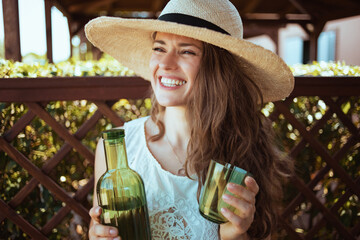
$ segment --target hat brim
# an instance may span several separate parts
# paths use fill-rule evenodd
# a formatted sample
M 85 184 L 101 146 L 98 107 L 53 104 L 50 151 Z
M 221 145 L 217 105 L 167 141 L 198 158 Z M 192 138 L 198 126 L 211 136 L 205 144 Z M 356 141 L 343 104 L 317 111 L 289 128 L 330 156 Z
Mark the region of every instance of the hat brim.
M 264 102 L 274 101 L 282 99 L 288 96 L 293 89 L 294 83 L 294 78 L 292 73 L 289 68 L 282 59 L 272 52 L 248 41 L 240 39 L 208 29 L 170 22 L 148 19 L 129 19 L 114 17 L 100 17 L 90 21 L 85 28 L 86 36 L 93 45 L 113 57 L 125 66 L 132 70 L 138 75 L 147 80 L 151 80 L 151 74 L 149 68 L 149 63 L 152 51 L 152 46 L 153 42 L 152 35 L 155 32 L 165 32 L 185 36 L 206 42 L 225 49 L 234 54 L 240 57 L 241 61 L 240 67 L 244 72 L 248 76 L 258 85 L 263 95 Z

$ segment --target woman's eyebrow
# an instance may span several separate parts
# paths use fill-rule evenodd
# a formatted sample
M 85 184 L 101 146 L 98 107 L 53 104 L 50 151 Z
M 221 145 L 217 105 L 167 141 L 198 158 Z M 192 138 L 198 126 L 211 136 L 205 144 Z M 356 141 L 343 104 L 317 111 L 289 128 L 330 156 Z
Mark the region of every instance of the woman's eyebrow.
M 200 50 L 202 49 L 198 46 L 194 44 L 190 43 L 180 43 L 179 46 L 182 47 L 190 47 L 188 46 L 192 47 L 190 46 L 198 48 Z
M 154 40 L 154 43 L 158 43 L 162 45 L 166 45 L 166 43 L 164 41 L 160 40 Z
M 178 46 L 183 47 L 187 47 L 192 46 L 198 48 L 200 50 L 202 49 L 198 46 L 194 44 L 190 43 L 183 42 L 185 43 L 179 43 Z M 154 43 L 157 43 L 162 45 L 166 45 L 165 41 L 161 40 L 154 40 Z

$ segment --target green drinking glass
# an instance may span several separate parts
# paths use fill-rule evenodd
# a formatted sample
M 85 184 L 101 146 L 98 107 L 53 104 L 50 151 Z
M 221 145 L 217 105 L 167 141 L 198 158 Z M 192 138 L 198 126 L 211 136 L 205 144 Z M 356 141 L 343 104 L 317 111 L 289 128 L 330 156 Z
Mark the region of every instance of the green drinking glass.
M 129 168 L 127 158 L 125 143 L 125 134 L 124 129 L 112 129 L 102 133 L 104 144 L 106 164 L 107 171 L 99 178 L 97 185 L 97 191 L 98 205 L 102 208 L 101 221 L 102 224 L 117 227 L 120 236 L 124 240 L 150 240 L 151 236 L 149 219 L 145 191 L 143 182 L 139 174 Z
M 213 160 L 211 160 L 209 167 L 204 185 L 202 188 L 200 196 L 199 207 L 200 214 L 205 218 L 215 223 L 222 224 L 229 221 L 221 214 L 221 208 L 225 207 L 236 214 L 239 214 L 238 210 L 234 207 L 224 202 L 222 199 L 223 194 L 234 195 L 226 189 L 227 184 L 231 182 L 245 186 L 244 180 L 247 176 L 251 176 L 251 174 L 244 170 L 238 167 L 232 165 L 228 163 L 223 165 Z

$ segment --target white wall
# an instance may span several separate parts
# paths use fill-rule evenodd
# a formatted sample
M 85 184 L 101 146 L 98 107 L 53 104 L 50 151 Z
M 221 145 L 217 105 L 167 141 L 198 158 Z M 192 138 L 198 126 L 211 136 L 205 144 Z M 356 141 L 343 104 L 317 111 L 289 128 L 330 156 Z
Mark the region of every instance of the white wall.
M 279 56 L 283 58 L 290 65 L 292 65 L 298 63 L 302 63 L 302 58 L 303 52 L 302 45 L 300 49 L 299 43 L 298 43 L 294 41 L 301 40 L 305 40 L 307 39 L 307 35 L 303 28 L 296 24 L 288 24 L 286 27 L 279 30 Z M 285 50 L 287 49 L 291 48 L 291 52 Z M 292 46 L 287 46 L 287 45 L 291 45 Z
M 276 52 L 276 45 L 269 36 L 265 35 L 263 35 L 255 37 L 246 39 L 251 42 L 261 46 L 273 52 Z
M 327 31 L 331 30 L 336 32 L 336 51 L 335 56 L 336 60 L 342 61 L 344 60 L 347 64 L 352 65 L 360 65 L 360 16 L 356 16 L 358 17 L 354 17 L 338 20 L 328 22 L 323 30 Z

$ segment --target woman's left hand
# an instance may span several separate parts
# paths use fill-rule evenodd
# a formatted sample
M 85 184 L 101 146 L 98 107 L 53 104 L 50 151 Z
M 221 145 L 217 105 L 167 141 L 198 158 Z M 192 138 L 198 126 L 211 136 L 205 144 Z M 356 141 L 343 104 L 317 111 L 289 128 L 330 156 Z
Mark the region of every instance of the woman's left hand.
M 223 201 L 233 206 L 239 210 L 239 215 L 237 215 L 226 208 L 221 208 L 222 214 L 230 221 L 220 225 L 220 235 L 222 240 L 229 239 L 248 239 L 247 231 L 250 227 L 253 221 L 256 208 L 255 209 L 256 196 L 259 190 L 259 187 L 254 178 L 248 176 L 245 179 L 245 183 L 246 187 L 236 184 L 230 182 L 227 186 L 228 190 L 236 196 L 233 196 L 226 194 L 223 195 Z

